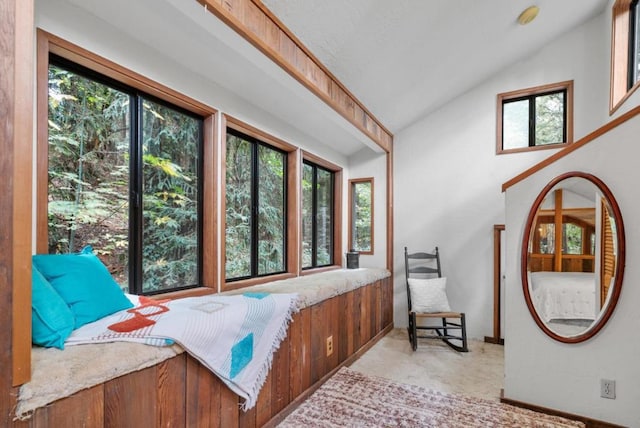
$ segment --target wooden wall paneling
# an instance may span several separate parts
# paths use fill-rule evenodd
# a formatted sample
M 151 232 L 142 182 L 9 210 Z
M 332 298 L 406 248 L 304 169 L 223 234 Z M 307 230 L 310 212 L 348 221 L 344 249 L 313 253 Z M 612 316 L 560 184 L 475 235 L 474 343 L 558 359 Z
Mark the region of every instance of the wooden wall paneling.
M 326 373 L 336 368 L 340 364 L 339 354 L 339 350 L 341 339 L 340 335 L 339 312 L 339 300 L 337 296 L 327 301 L 327 314 L 328 316 L 325 320 L 326 331 L 325 335 L 325 339 L 330 336 L 332 337 L 333 345 L 333 352 L 327 358 L 327 362 Z M 325 342 L 325 352 L 326 350 L 326 340 Z
M 239 414 L 242 410 L 239 409 L 239 403 L 241 402 L 237 394 L 233 392 L 216 377 L 216 381 L 220 383 L 220 408 L 219 419 L 220 427 L 222 428 L 239 426 Z
M 288 333 L 289 343 L 290 367 L 290 380 L 289 384 L 290 394 L 292 397 L 296 397 L 303 391 L 302 386 L 302 361 L 304 357 L 302 345 L 302 312 L 293 314 Z
M 61 427 L 84 427 L 88 428 L 104 426 L 104 389 L 102 384 L 97 386 L 84 390 L 56 402 L 54 406 L 48 406 L 38 409 L 34 414 L 30 420 L 23 422 L 24 426 L 30 426 L 34 428 Z M 21 425 L 17 423 L 12 427 L 17 427 Z
M 360 348 L 363 342 L 361 338 L 362 338 L 361 312 L 362 312 L 361 302 L 362 298 L 362 291 L 364 287 L 357 289 L 353 291 L 353 308 L 352 312 L 353 324 L 353 349 L 354 351 Z
M 374 286 L 374 290 L 375 296 L 374 300 L 375 304 L 375 323 L 373 331 L 374 335 L 380 331 L 384 328 L 383 320 L 384 306 L 382 281 L 377 281 Z
M 388 278 L 372 285 L 366 286 L 306 308 L 294 314 L 288 336 L 275 353 L 271 370 L 259 395 L 256 406 L 247 412 L 240 410 L 241 399 L 220 380 L 194 358 L 185 353 L 152 367 L 125 375 L 37 410 L 30 421 L 6 423 L 13 428 L 61 426 L 128 426 L 259 427 L 268 422 L 291 404 L 300 400 L 318 387 L 317 381 L 324 380 L 342 363 L 352 361 L 372 345 L 371 338 L 380 338 L 392 325 L 381 320 L 386 319 L 391 322 L 388 310 L 393 301 L 384 296 L 392 296 L 392 281 Z M 333 336 L 334 350 L 332 356 L 326 357 L 326 337 Z
M 311 336 L 310 332 L 311 324 L 311 308 L 304 308 L 299 313 L 295 314 L 289 328 L 289 336 L 290 372 L 289 377 L 290 397 L 295 398 L 304 392 L 311 384 Z
M 272 415 L 272 403 L 273 399 L 272 394 L 273 391 L 272 386 L 274 374 L 273 369 L 272 369 L 266 379 L 264 385 L 259 394 L 256 405 L 256 425 L 260 426 L 264 425 L 267 421 L 271 419 Z
M 105 426 L 114 427 L 129 427 L 157 426 L 156 409 L 158 393 L 157 386 L 157 365 L 119 377 L 104 383 L 104 420 Z
M 288 337 L 282 341 L 278 350 L 274 356 L 271 372 L 273 373 L 272 384 L 272 408 L 271 415 L 275 415 L 287 406 L 291 400 L 290 389 L 289 382 L 290 384 L 290 338 Z
M 259 0 L 196 0 L 278 65 L 356 127 L 387 152 L 391 150 L 392 135 L 321 63 Z M 330 87 L 326 82 L 331 82 L 333 88 L 327 92 L 325 88 Z M 362 115 L 354 113 L 356 108 L 362 111 Z
M 337 297 L 338 315 L 338 325 L 340 326 L 338 334 L 339 338 L 336 348 L 338 355 L 339 362 L 341 363 L 346 360 L 349 354 L 348 350 L 349 348 L 349 340 L 352 339 L 352 320 L 348 306 L 348 300 L 347 296 L 351 295 L 351 293 L 346 293 Z
M 186 421 L 186 371 L 187 373 L 186 360 L 187 356 L 186 353 L 164 361 L 157 365 L 157 403 L 156 405 L 158 426 L 169 427 L 179 427 L 185 425 Z
M 311 379 L 311 385 L 320 380 L 324 373 L 324 363 L 325 359 L 324 354 L 324 331 L 323 327 L 324 323 L 324 317 L 325 301 L 311 307 Z
M 244 428 L 253 428 L 258 427 L 256 420 L 257 416 L 257 409 L 258 408 L 254 407 L 246 412 L 239 408 L 239 415 L 238 426 Z M 240 403 L 242 400 L 240 398 Z
M 185 404 L 186 424 L 189 427 L 220 428 L 220 390 L 222 383 L 219 379 L 203 366 L 193 357 L 187 355 L 186 360 L 186 400 Z
M 387 293 L 386 305 L 387 309 L 387 320 L 385 325 L 393 325 L 394 313 L 394 285 L 392 277 L 385 278 Z
M 361 290 L 360 309 L 360 343 L 358 344 L 358 348 L 365 344 L 369 339 L 371 335 L 370 326 L 371 326 L 370 319 L 370 287 L 362 287 L 358 290 Z

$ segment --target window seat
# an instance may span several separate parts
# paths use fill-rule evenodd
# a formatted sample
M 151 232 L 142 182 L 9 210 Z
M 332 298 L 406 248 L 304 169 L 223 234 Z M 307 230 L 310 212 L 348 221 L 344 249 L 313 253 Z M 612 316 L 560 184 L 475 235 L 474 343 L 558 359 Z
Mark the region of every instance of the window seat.
M 19 419 L 28 419 L 35 410 L 80 391 L 116 378 L 160 363 L 184 352 L 181 346 L 157 347 L 134 343 L 114 342 L 114 343 L 67 346 L 64 351 L 54 348 L 32 347 L 32 370 L 31 381 L 20 387 L 15 415 Z M 359 268 L 350 270 L 344 269 L 276 281 L 226 292 L 221 294 L 237 294 L 247 292 L 298 293 L 298 310 L 305 308 L 391 276 L 390 272 L 385 269 Z

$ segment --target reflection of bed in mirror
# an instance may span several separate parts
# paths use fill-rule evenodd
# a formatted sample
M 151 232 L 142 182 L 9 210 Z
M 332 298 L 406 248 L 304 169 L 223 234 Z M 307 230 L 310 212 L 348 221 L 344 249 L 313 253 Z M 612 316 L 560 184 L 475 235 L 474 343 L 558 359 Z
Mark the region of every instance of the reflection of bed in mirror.
M 528 218 L 522 253 L 522 279 L 528 306 L 537 324 L 549 335 L 555 339 L 568 343 L 576 343 L 590 337 L 598 331 L 611 313 L 612 307 L 610 303 L 616 301 L 619 294 L 621 265 L 620 261 L 624 259 L 624 241 L 620 238 L 622 231 L 621 215 L 610 191 L 596 178 L 585 173 L 573 172 L 558 177 L 548 184 L 535 201 Z
M 535 307 L 541 319 L 546 322 L 561 320 L 584 320 L 593 321 L 599 312 L 599 306 L 596 301 L 596 286 L 594 273 L 588 272 L 531 272 L 530 277 L 531 293 Z

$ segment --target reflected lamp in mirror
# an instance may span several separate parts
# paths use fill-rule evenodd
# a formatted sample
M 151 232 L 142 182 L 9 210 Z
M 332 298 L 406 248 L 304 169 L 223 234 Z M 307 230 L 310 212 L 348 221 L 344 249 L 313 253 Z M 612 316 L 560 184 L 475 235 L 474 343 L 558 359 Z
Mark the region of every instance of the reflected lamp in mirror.
M 613 194 L 603 182 L 593 175 L 581 172 L 569 172 L 554 178 L 539 194 L 530 211 L 526 224 L 521 251 L 521 276 L 526 303 L 537 325 L 550 337 L 563 343 L 578 343 L 593 337 L 604 325 L 612 314 L 621 291 L 625 259 L 624 228 L 620 211 Z

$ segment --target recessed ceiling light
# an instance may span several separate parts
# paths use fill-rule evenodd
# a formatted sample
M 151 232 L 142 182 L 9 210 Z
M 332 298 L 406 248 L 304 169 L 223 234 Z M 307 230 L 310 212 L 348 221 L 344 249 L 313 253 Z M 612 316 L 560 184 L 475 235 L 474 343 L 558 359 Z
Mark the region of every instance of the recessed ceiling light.
M 519 16 L 517 20 L 519 24 L 524 25 L 525 25 L 529 23 L 535 19 L 539 12 L 539 8 L 538 7 L 534 5 L 529 7 L 522 12 Z

